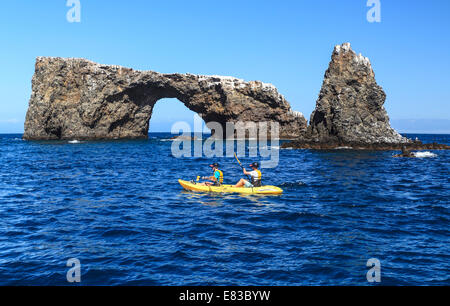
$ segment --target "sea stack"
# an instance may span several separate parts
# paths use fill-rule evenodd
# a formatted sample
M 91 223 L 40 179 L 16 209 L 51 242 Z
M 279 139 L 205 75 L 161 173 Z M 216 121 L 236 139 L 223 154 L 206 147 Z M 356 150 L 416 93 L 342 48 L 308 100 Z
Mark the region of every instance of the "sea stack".
M 325 75 L 323 83 L 315 109 L 311 116 L 308 136 L 312 142 L 332 142 L 345 144 L 358 143 L 406 143 L 410 141 L 403 137 L 390 126 L 389 118 L 384 107 L 386 95 L 382 88 L 376 82 L 375 75 L 368 58 L 354 52 L 351 47 L 349 42 L 335 47 L 333 52 L 331 61 Z
M 289 103 L 273 85 L 257 81 L 248 82 L 232 77 L 185 74 L 164 74 L 152 71 L 139 71 L 118 66 L 102 65 L 83 59 L 40 57 L 36 59 L 35 72 L 32 82 L 32 93 L 25 123 L 24 139 L 30 140 L 75 139 L 83 140 L 147 138 L 150 120 L 155 103 L 162 98 L 176 98 L 202 117 L 206 123 L 217 122 L 225 129 L 226 122 L 276 122 L 280 124 L 280 138 L 299 138 L 306 132 L 307 122 L 301 113 L 293 111 Z
M 400 149 L 403 145 L 412 148 L 444 148 L 448 146 L 436 145 L 425 145 L 418 141 L 413 141 L 402 136 L 390 126 L 389 118 L 384 106 L 386 95 L 381 86 L 378 85 L 369 59 L 360 54 L 356 54 L 351 48 L 350 42 L 335 46 L 328 69 L 325 73 L 323 84 L 305 136 L 300 138 L 293 142 L 284 144 L 285 147 L 324 149 L 344 148 L 363 149 L 377 149 L 381 150 Z

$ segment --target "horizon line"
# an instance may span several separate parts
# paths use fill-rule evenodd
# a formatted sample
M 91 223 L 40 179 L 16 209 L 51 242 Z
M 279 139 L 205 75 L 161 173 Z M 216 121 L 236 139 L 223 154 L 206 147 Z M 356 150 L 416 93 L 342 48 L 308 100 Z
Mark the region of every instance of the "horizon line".
M 450 135 L 450 129 L 449 131 L 435 132 L 424 132 L 426 131 L 414 132 L 415 131 L 405 132 L 397 131 L 398 133 L 403 134 L 425 135 Z M 25 133 L 23 132 L 0 132 L 0 135 L 22 135 Z M 172 134 L 172 132 L 170 131 L 149 131 L 148 134 L 157 133 L 163 133 Z M 207 133 L 199 131 L 193 131 L 190 133 L 197 133 L 210 134 L 208 133 Z M 176 132 L 175 134 L 172 135 L 176 135 Z

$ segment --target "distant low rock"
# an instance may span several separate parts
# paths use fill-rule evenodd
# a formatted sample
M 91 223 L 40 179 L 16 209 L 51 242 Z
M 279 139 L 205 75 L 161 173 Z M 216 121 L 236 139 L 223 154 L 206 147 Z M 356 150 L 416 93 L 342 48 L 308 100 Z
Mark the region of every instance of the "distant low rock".
M 194 136 L 185 136 L 181 135 L 179 136 L 175 136 L 170 139 L 173 140 L 178 140 L 183 141 L 185 140 L 190 141 L 194 141 L 198 140 L 198 138 Z
M 302 149 L 325 150 L 340 150 L 344 149 L 351 150 L 360 150 L 383 151 L 400 151 L 405 146 L 409 150 L 450 150 L 450 146 L 444 144 L 432 143 L 422 143 L 421 141 L 417 141 L 405 143 L 385 143 L 381 142 L 375 143 L 370 144 L 366 142 L 360 143 L 356 142 L 343 144 L 342 142 L 313 142 L 306 140 L 302 139 L 283 143 L 281 147 L 285 149 L 290 148 Z
M 84 59 L 76 59 L 41 57 L 36 59 L 35 72 L 32 82 L 32 93 L 26 118 L 23 138 L 31 140 L 42 139 L 128 139 L 148 137 L 149 123 L 155 103 L 162 98 L 177 98 L 191 110 L 199 114 L 207 124 L 211 122 L 218 122 L 224 130 L 227 122 L 249 121 L 256 122 L 278 122 L 280 126 L 280 138 L 297 138 L 305 133 L 307 122 L 301 113 L 294 112 L 289 104 L 273 85 L 255 81 L 246 82 L 232 77 L 195 75 L 191 74 L 163 74 L 152 71 L 139 71 L 118 66 L 101 65 Z

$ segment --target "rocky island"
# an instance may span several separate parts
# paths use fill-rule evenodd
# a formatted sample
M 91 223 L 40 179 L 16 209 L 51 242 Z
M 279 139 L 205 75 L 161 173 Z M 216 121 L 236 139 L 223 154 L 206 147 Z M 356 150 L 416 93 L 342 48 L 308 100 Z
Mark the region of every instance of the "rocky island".
M 250 121 L 259 122 L 278 122 L 280 126 L 280 136 L 284 138 L 298 138 L 306 132 L 307 122 L 301 113 L 293 111 L 290 105 L 273 85 L 255 81 L 248 82 L 232 77 L 195 75 L 191 74 L 166 74 L 150 71 L 139 71 L 118 66 L 101 65 L 84 59 L 72 59 L 40 57 L 36 59 L 35 72 L 32 82 L 32 93 L 26 117 L 24 139 L 31 140 L 74 139 L 84 140 L 105 139 L 132 139 L 148 137 L 149 124 L 153 109 L 158 100 L 165 98 L 177 98 L 189 109 L 199 114 L 206 123 L 217 122 L 222 125 L 224 130 L 226 122 Z
M 424 144 L 419 140 L 413 140 L 403 137 L 390 126 L 389 118 L 384 107 L 386 95 L 382 88 L 378 85 L 369 59 L 361 55 L 357 55 L 351 48 L 350 42 L 335 46 L 329 66 L 325 74 L 323 83 L 315 109 L 312 114 L 306 133 L 293 142 L 283 144 L 283 148 L 326 149 L 335 149 L 339 148 L 377 150 L 399 150 L 403 147 L 410 149 L 450 149 L 448 145 L 441 145 L 436 143 Z
M 37 57 L 32 84 L 32 93 L 26 118 L 23 138 L 27 140 L 61 140 L 132 139 L 147 138 L 151 116 L 155 104 L 162 98 L 177 98 L 189 109 L 199 114 L 206 123 L 218 122 L 224 130 L 227 122 L 251 121 L 256 122 L 277 122 L 280 126 L 280 138 L 294 140 L 282 145 L 286 148 L 326 149 L 344 148 L 382 150 L 395 150 L 405 147 L 409 149 L 450 149 L 448 145 L 424 144 L 418 140 L 413 141 L 402 136 L 391 127 L 384 105 L 386 94 L 377 83 L 369 59 L 353 51 L 349 43 L 335 46 L 309 126 L 302 113 L 293 111 L 289 103 L 273 85 L 257 81 L 248 82 L 232 77 L 185 74 L 164 74 L 152 71 L 139 71 L 119 66 L 103 65 L 83 59 L 44 57 Z

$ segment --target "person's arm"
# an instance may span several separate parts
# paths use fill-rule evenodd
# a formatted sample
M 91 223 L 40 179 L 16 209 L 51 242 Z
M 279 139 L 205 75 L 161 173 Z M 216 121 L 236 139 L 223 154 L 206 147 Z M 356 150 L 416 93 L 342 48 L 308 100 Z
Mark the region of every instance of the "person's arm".
M 216 181 L 216 177 L 214 176 L 205 176 L 207 177 L 201 177 L 203 178 L 201 179 L 208 180 L 215 182 Z
M 243 169 L 243 173 L 246 175 L 250 175 L 250 171 L 249 173 L 244 167 Z
M 214 182 L 218 182 L 219 180 L 220 174 L 216 171 L 213 176 L 206 177 L 204 178 Z

